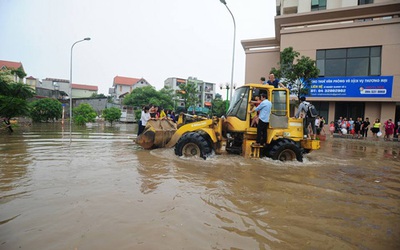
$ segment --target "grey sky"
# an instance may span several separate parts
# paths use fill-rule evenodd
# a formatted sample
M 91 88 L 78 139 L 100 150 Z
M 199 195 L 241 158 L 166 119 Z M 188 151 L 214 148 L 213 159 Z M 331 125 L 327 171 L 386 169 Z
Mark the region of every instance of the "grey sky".
M 162 88 L 164 80 L 169 77 L 180 77 L 185 78 L 192 76 L 202 80 L 219 84 L 230 82 L 233 44 L 233 23 L 232 18 L 225 6 L 218 0 L 116 0 L 112 1 L 96 0 L 0 0 L 0 60 L 4 60 L 22 62 L 28 75 L 41 79 L 48 77 L 55 78 L 69 79 L 70 48 L 73 43 L 89 36 L 93 40 L 75 45 L 73 52 L 73 83 L 99 85 L 99 93 L 107 94 L 115 75 L 138 78 L 143 77 L 158 90 Z M 244 83 L 245 56 L 240 40 L 274 36 L 275 0 L 226 0 L 236 20 L 236 43 L 234 81 L 239 86 Z

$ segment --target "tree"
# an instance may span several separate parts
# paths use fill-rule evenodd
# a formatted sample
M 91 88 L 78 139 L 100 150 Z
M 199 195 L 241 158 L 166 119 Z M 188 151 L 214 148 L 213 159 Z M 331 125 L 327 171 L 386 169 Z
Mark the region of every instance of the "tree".
M 11 73 L 12 75 L 15 74 L 21 79 L 23 79 L 26 75 L 26 74 L 22 68 L 21 67 L 17 69 L 11 69 Z
M 106 121 L 110 122 L 110 123 L 112 127 L 113 122 L 120 119 L 122 114 L 121 110 L 115 107 L 110 107 L 112 108 L 107 108 L 103 110 L 103 117 Z
M 74 122 L 78 125 L 83 125 L 86 123 L 90 122 L 94 122 L 97 115 L 95 111 L 91 105 L 86 103 L 81 103 L 79 106 L 73 109 L 73 116 Z
M 176 95 L 174 93 L 173 89 L 172 89 L 168 87 L 163 87 L 159 92 L 159 96 L 161 101 L 161 105 L 159 105 L 165 108 L 163 109 L 170 109 L 170 110 L 174 109 L 174 100 Z
M 173 109 L 173 90 L 168 88 L 164 88 L 159 91 L 157 91 L 154 87 L 150 86 L 147 86 L 135 89 L 123 99 L 123 104 L 128 105 L 136 107 L 142 107 L 147 105 L 152 104 L 156 106 L 161 106 L 166 109 Z
M 33 97 L 34 92 L 28 85 L 21 83 L 17 83 L 12 81 L 11 72 L 8 70 L 0 70 L 0 116 L 1 118 L 8 128 L 9 132 L 14 132 L 11 126 L 10 119 L 15 117 L 29 115 L 30 108 L 28 103 L 28 99 Z
M 180 91 L 177 92 L 178 96 L 184 101 L 186 111 L 189 107 L 193 106 L 194 108 L 199 101 L 197 86 L 196 84 L 191 82 L 188 80 L 186 84 L 181 84 L 177 87 L 179 87 Z
M 91 98 L 106 98 L 106 96 L 102 93 L 98 94 L 94 93 L 91 95 Z
M 216 96 L 216 98 L 212 100 L 212 115 L 214 115 L 218 117 L 220 117 L 225 114 L 226 114 L 226 102 L 228 102 L 226 99 L 225 101 L 220 98 L 217 98 Z
M 62 117 L 62 104 L 58 100 L 50 98 L 43 98 L 45 99 L 40 99 L 31 103 L 31 110 L 30 115 L 33 121 L 35 122 L 39 122 L 43 121 L 45 122 L 57 120 Z
M 296 51 L 294 51 L 292 47 L 289 47 L 284 49 L 281 53 L 280 58 L 280 69 L 272 68 L 271 71 L 276 77 L 280 78 L 282 83 L 290 89 L 290 93 L 296 95 L 299 100 L 301 96 L 308 95 L 311 85 L 311 79 L 317 78 L 319 74 L 319 70 L 316 66 L 316 62 L 309 57 L 303 56 L 299 59 L 300 53 Z

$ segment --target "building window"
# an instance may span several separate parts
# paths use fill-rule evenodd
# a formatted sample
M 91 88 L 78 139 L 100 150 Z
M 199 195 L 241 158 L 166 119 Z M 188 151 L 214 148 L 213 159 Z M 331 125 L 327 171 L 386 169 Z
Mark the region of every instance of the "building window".
M 336 117 L 334 119 L 336 122 L 338 118 L 339 120 L 339 117 L 345 117 L 349 120 L 350 116 L 353 120 L 356 120 L 358 116 L 364 118 L 365 102 L 350 102 L 352 103 L 346 102 L 336 102 L 335 107 L 335 115 Z
M 316 62 L 317 66 L 320 71 L 320 77 L 353 76 L 377 76 L 381 75 L 381 46 L 377 46 L 373 47 L 367 47 L 349 48 L 339 49 L 317 50 L 316 55 Z
M 311 3 L 311 11 L 325 10 L 326 8 L 326 0 L 312 0 Z
M 358 5 L 372 4 L 373 2 L 373 0 L 358 0 Z
M 324 117 L 325 121 L 325 124 L 329 124 L 329 121 L 333 120 L 332 118 L 328 116 L 329 114 L 329 102 L 322 102 L 313 101 L 312 103 L 318 111 L 319 115 L 320 116 Z

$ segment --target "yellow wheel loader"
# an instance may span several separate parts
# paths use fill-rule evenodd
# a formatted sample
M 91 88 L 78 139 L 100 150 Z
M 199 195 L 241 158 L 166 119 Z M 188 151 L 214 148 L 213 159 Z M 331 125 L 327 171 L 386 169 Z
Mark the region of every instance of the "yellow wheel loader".
M 269 157 L 276 160 L 287 161 L 297 160 L 302 161 L 304 154 L 320 148 L 320 142 L 317 140 L 303 139 L 303 119 L 290 118 L 289 91 L 285 88 L 276 88 L 272 86 L 251 83 L 237 88 L 234 93 L 226 117 L 219 118 L 215 117 L 209 118 L 180 114 L 177 124 L 170 120 L 150 120 L 147 124 L 143 133 L 139 135 L 136 141 L 139 145 L 146 149 L 166 147 L 175 147 L 175 155 L 188 157 L 197 156 L 205 159 L 214 152 L 216 154 L 237 154 L 247 158 Z M 251 126 L 251 119 L 249 111 L 251 107 L 250 102 L 261 93 L 265 93 L 272 104 L 271 116 L 267 134 L 267 144 L 263 146 L 255 145 L 257 128 Z

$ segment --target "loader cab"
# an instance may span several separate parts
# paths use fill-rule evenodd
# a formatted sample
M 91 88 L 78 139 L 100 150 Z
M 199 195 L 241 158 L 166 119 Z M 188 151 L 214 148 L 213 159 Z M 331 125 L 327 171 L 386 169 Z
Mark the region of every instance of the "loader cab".
M 249 100 L 249 92 L 250 88 L 247 86 L 243 86 L 241 87 L 236 89 L 230 103 L 230 106 L 227 112 L 227 117 L 234 117 L 238 119 L 238 120 L 245 121 L 246 119 L 248 102 Z
M 287 120 L 289 117 L 289 99 L 288 97 L 289 93 L 287 89 L 275 88 L 273 86 L 256 84 L 246 84 L 236 89 L 232 97 L 232 100 L 226 116 L 227 116 L 228 130 L 238 132 L 248 130 L 250 126 L 250 115 L 247 113 L 250 109 L 249 101 L 254 99 L 255 96 L 259 96 L 263 93 L 267 95 L 272 104 L 271 116 L 274 127 L 287 127 Z

